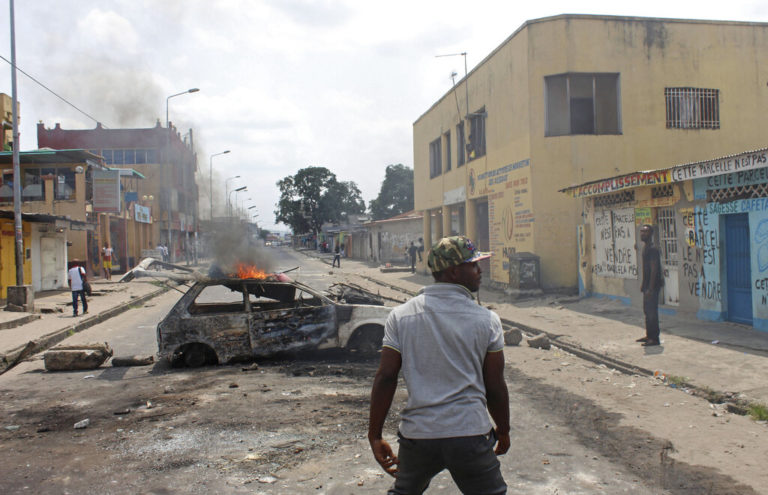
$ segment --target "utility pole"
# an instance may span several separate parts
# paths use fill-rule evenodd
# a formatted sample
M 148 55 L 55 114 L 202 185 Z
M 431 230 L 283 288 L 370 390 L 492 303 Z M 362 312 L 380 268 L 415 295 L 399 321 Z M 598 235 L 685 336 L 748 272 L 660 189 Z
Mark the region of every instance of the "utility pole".
M 20 287 L 24 285 L 23 273 L 23 239 L 21 205 L 21 182 L 19 148 L 18 111 L 18 103 L 16 69 L 15 26 L 14 0 L 10 0 L 11 61 L 12 68 L 11 72 L 12 86 L 12 122 L 13 144 L 12 156 L 13 164 L 13 186 L 14 208 L 15 240 L 15 253 L 16 285 Z

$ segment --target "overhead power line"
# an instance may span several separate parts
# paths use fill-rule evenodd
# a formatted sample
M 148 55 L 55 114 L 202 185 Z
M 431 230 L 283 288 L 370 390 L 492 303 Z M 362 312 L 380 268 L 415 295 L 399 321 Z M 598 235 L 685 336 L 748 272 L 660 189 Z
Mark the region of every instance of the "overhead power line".
M 16 70 L 17 70 L 29 78 L 43 88 L 61 100 L 65 103 L 84 115 L 98 124 L 100 121 L 79 108 L 75 105 L 49 88 L 44 84 L 31 75 L 27 73 L 23 70 L 17 66 L 15 66 Z M 1 55 L 0 54 L 0 58 L 6 62 L 13 67 L 13 63 L 6 58 Z M 102 124 L 102 127 L 107 128 L 109 127 Z

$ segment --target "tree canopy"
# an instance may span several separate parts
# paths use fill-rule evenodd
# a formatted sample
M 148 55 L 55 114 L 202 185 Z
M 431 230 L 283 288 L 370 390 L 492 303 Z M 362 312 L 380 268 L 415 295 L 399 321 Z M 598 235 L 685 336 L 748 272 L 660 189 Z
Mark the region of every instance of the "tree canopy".
M 412 169 L 401 164 L 395 164 L 386 166 L 385 178 L 382 184 L 378 197 L 370 202 L 370 210 L 373 220 L 380 220 L 404 213 L 413 209 L 414 205 L 414 194 L 413 173 Z
M 357 214 L 365 212 L 365 205 L 358 187 L 353 181 L 339 181 L 334 173 L 324 167 L 308 167 L 298 171 L 295 175 L 286 177 L 276 183 L 281 193 L 275 212 L 275 221 L 289 226 L 295 234 L 301 234 L 320 231 L 322 225 L 327 222 L 339 223 L 347 214 Z

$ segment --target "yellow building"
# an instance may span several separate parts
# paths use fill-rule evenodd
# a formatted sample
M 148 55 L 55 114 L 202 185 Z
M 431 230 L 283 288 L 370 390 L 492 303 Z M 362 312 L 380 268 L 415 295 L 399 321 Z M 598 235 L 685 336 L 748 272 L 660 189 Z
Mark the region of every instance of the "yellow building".
M 436 221 L 430 222 L 431 215 L 424 215 L 424 237 L 426 246 L 443 234 L 464 233 L 475 239 L 481 249 L 491 249 L 490 279 L 501 284 L 510 284 L 510 259 L 524 252 L 540 256 L 540 280 L 543 288 L 575 287 L 577 283 L 576 227 L 584 214 L 580 202 L 557 192 L 561 188 L 634 171 L 656 169 L 668 163 L 687 163 L 764 146 L 763 116 L 768 106 L 768 62 L 768 23 L 752 23 L 579 15 L 564 15 L 527 21 L 414 123 L 415 209 L 439 214 Z

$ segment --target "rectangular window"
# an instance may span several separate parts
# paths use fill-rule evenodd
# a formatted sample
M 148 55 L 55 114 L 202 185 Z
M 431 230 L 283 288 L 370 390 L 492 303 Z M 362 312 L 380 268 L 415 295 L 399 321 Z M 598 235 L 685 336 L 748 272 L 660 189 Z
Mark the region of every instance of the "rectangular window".
M 139 149 L 135 150 L 135 163 L 138 164 L 143 164 L 147 163 L 146 156 L 146 152 L 147 150 L 142 149 Z
M 112 150 L 111 150 L 103 149 L 105 150 L 101 150 L 101 155 L 104 159 L 105 163 L 108 165 L 113 164 L 113 154 Z
M 675 209 L 666 207 L 658 209 L 659 241 L 662 264 L 666 266 L 679 266 L 677 239 L 674 210 Z
M 469 116 L 470 122 L 470 131 L 469 140 L 467 147 L 468 161 L 485 155 L 486 151 L 486 141 L 485 122 L 487 115 L 484 107 L 478 111 L 473 113 Z
M 666 116 L 666 127 L 681 129 L 720 129 L 719 114 L 719 90 L 714 89 L 691 88 L 665 88 Z
M 147 149 L 146 152 L 146 163 L 150 164 L 154 164 L 158 163 L 157 150 L 155 149 Z
M 445 168 L 446 172 L 450 171 L 452 166 L 451 147 L 451 143 L 450 130 L 443 135 L 444 142 L 445 156 Z
M 58 200 L 75 200 L 75 174 L 73 170 L 69 168 L 56 168 L 56 176 L 54 186 L 54 197 Z
M 116 149 L 114 150 L 113 151 L 113 164 L 117 165 L 121 165 L 125 163 L 124 160 L 124 150 L 120 149 Z
M 41 179 L 41 170 L 38 168 L 29 168 L 21 171 L 22 179 L 22 201 L 41 201 L 45 199 L 43 183 Z
M 466 160 L 465 147 L 466 144 L 465 137 L 464 121 L 460 121 L 460 122 L 456 127 L 456 142 L 457 168 L 465 164 Z
M 131 149 L 127 149 L 125 150 L 124 151 L 124 163 L 127 164 L 135 164 L 136 162 L 135 160 L 136 150 Z
M 430 172 L 430 178 L 433 178 L 437 176 L 441 175 L 442 171 L 441 156 L 441 139 L 439 138 L 430 143 L 429 148 Z
M 552 136 L 594 134 L 620 134 L 619 75 L 613 73 L 601 74 L 591 74 L 574 73 L 545 77 L 546 120 L 545 136 Z

